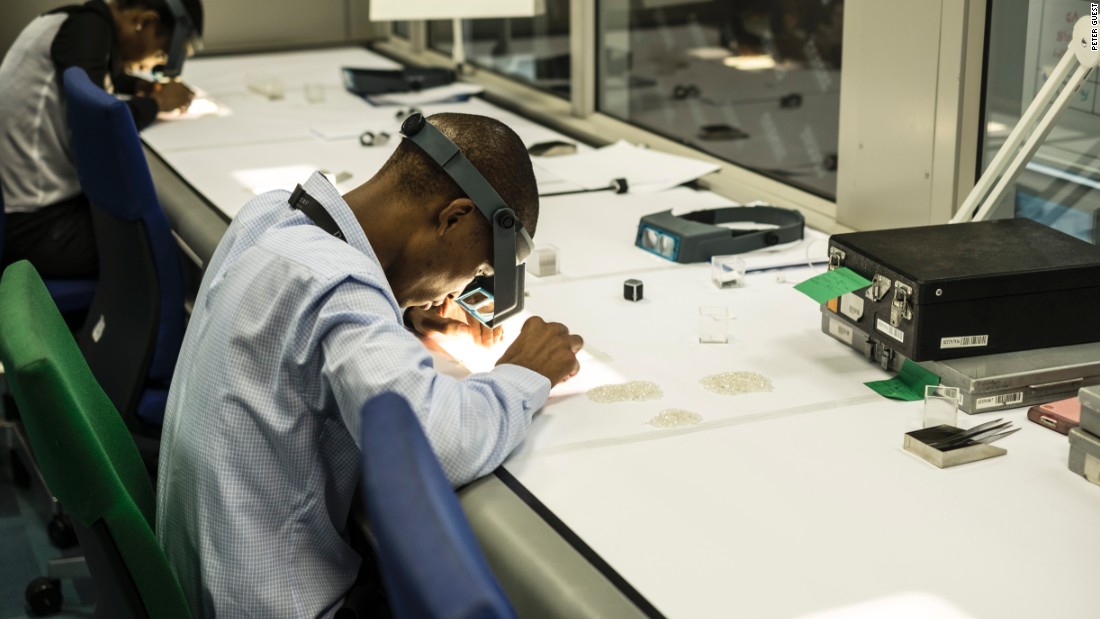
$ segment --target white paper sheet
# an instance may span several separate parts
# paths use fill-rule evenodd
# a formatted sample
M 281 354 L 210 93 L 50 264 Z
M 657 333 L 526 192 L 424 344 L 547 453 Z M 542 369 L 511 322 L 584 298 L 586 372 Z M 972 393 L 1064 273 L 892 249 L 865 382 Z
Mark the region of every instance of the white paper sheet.
M 378 122 L 357 122 L 349 123 L 318 125 L 312 126 L 309 130 L 310 134 L 327 141 L 349 139 L 357 139 L 366 131 L 372 131 L 377 135 L 383 132 L 388 133 L 392 139 L 398 131 L 390 127 L 381 127 L 386 123 Z
M 826 264 L 828 260 L 828 243 L 829 235 L 809 228 L 805 228 L 803 240 L 745 253 L 739 255 L 745 260 L 746 271 L 750 272 L 789 267 L 803 267 Z
M 478 85 L 460 82 L 426 89 L 416 92 L 380 94 L 368 96 L 367 100 L 376 105 L 421 105 L 455 100 L 461 97 L 474 95 L 483 92 L 483 87 Z
M 641 148 L 623 140 L 599 149 L 565 156 L 546 158 L 539 161 L 539 166 L 554 176 L 588 189 L 600 189 L 608 186 L 614 178 L 627 178 L 630 193 L 647 194 L 665 190 L 696 179 L 719 169 L 718 165 L 699 160 Z
M 505 323 L 503 340 L 487 348 L 476 344 L 469 335 L 445 335 L 437 333 L 430 336 L 434 343 L 446 353 L 455 364 L 462 367 L 469 373 L 478 373 L 491 371 L 505 351 L 515 342 L 525 321 L 533 315 L 524 311 L 511 318 Z M 553 387 L 550 393 L 551 398 L 584 393 L 590 389 L 601 385 L 626 382 L 626 378 L 609 365 L 610 358 L 604 353 L 594 350 L 583 349 L 576 354 L 582 369 L 578 374 Z M 450 375 L 462 378 L 464 374 L 460 369 L 449 368 Z

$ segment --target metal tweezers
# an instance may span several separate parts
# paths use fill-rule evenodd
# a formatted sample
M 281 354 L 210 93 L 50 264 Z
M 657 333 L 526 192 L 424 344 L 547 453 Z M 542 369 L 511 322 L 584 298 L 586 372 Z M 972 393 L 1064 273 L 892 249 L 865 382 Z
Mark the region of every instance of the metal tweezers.
M 939 450 L 944 451 L 971 444 L 985 444 L 993 442 L 1017 432 L 1020 428 L 1011 428 L 1012 422 L 1001 419 L 997 419 L 976 426 L 958 434 L 953 435 L 928 444 L 929 446 Z

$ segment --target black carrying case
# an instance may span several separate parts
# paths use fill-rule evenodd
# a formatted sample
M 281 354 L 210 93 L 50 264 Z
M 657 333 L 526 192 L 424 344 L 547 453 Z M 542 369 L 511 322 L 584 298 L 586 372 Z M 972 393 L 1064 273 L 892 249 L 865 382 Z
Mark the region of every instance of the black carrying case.
M 454 82 L 455 74 L 450 69 L 429 67 L 411 67 L 400 69 L 378 69 L 342 67 L 342 75 L 346 90 L 360 96 L 366 96 L 393 93 L 418 92 L 423 89 L 447 85 Z
M 938 360 L 1100 341 L 1100 248 L 1028 219 L 1002 220 L 928 226 L 832 235 L 829 242 L 830 268 L 844 266 L 872 281 L 872 285 L 826 303 L 827 309 L 875 339 L 888 359 L 892 351 L 915 361 Z

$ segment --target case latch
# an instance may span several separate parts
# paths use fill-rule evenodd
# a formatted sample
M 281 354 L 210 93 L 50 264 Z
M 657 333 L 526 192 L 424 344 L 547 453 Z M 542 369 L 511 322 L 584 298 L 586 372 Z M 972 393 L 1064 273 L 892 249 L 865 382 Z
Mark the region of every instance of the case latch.
M 909 286 L 900 282 L 895 282 L 894 297 L 891 303 L 890 318 L 890 322 L 893 327 L 899 327 L 902 319 L 908 320 L 912 318 L 911 300 L 912 294 L 912 288 Z
M 844 251 L 836 247 L 829 247 L 829 263 L 828 270 L 835 270 L 843 266 L 846 255 Z
M 876 303 L 885 296 L 889 291 L 892 283 L 890 279 L 880 274 L 873 275 L 872 284 L 865 290 L 865 296 Z
M 864 343 L 864 353 L 869 361 L 879 364 L 883 370 L 889 371 L 890 367 L 896 353 L 889 347 L 872 339 L 868 338 Z
M 880 350 L 878 362 L 881 368 L 885 371 L 890 371 L 891 362 L 893 361 L 895 353 L 892 349 L 884 345 L 882 345 Z

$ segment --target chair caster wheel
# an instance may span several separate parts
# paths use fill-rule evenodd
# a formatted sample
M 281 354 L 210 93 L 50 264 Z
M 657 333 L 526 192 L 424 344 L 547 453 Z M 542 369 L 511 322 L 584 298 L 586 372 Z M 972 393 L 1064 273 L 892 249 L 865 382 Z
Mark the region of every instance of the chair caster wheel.
M 48 535 L 52 543 L 59 548 L 69 548 L 76 545 L 77 541 L 75 530 L 68 515 L 64 514 L 55 514 L 48 524 Z
M 31 613 L 36 616 L 45 616 L 55 614 L 61 610 L 62 603 L 61 580 L 44 577 L 38 577 L 31 581 L 25 589 L 25 601 Z

